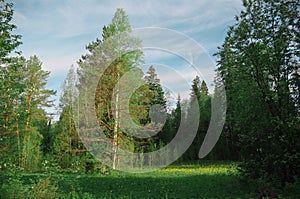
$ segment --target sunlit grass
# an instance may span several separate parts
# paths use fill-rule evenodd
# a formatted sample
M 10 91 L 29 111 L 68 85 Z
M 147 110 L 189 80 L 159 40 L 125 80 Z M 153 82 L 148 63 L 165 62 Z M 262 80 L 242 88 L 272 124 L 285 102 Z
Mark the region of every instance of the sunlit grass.
M 141 198 L 252 198 L 256 196 L 258 188 L 255 184 L 253 185 L 241 181 L 238 172 L 238 163 L 219 161 L 199 161 L 188 163 L 171 165 L 162 169 L 145 173 L 129 173 L 118 171 L 112 171 L 107 175 L 95 174 L 97 173 L 89 174 L 79 173 L 75 174 L 53 173 L 20 173 L 20 178 L 24 185 L 30 185 L 31 180 L 45 179 L 51 174 L 51 182 L 58 188 L 57 193 L 60 198 Z M 278 198 L 294 198 L 295 192 L 292 186 L 289 191 L 283 194 Z M 10 174 L 1 174 L 0 181 L 9 178 L 14 177 Z
M 178 167 L 180 168 L 171 168 L 163 169 L 158 172 L 160 172 L 164 173 L 164 172 L 168 173 L 168 172 L 172 173 L 174 172 L 178 173 L 191 174 L 211 174 L 209 175 L 216 174 L 226 174 L 230 172 L 231 171 L 235 171 L 235 169 L 229 168 L 215 168 L 211 167 L 205 168 L 207 167 L 201 168 L 182 168 Z
M 128 176 L 141 177 L 145 177 L 149 176 L 156 177 L 176 177 L 194 175 L 229 175 L 238 174 L 238 163 L 219 161 L 196 161 L 198 162 L 193 162 L 181 164 L 176 164 L 170 165 L 164 168 L 159 169 L 152 171 L 153 168 L 136 169 L 132 169 L 130 173 L 123 172 L 117 171 L 112 171 L 111 176 L 117 176 L 115 177 L 124 176 L 130 177 Z M 151 172 L 147 172 L 148 169 Z
M 186 175 L 191 174 L 195 174 L 199 175 L 203 174 L 207 175 L 226 174 L 224 175 L 234 174 L 238 172 L 237 168 L 237 164 L 232 163 L 226 164 L 216 164 L 216 162 L 214 163 L 199 163 L 183 164 L 171 166 L 165 168 L 158 171 L 158 172 L 163 173 L 181 173 Z

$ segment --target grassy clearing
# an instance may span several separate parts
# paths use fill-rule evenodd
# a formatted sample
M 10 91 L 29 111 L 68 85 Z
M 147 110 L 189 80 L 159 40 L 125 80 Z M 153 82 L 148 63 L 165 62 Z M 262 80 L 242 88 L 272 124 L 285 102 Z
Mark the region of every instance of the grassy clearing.
M 56 197 L 61 198 L 248 198 L 257 196 L 256 189 L 259 188 L 255 185 L 251 185 L 241 182 L 237 174 L 237 164 L 229 162 L 197 162 L 197 163 L 174 165 L 168 167 L 154 172 L 134 174 L 114 171 L 109 175 L 68 174 L 51 174 L 51 183 L 55 185 L 56 189 Z M 22 174 L 21 181 L 25 184 L 29 184 L 36 179 L 46 179 L 49 174 L 28 174 Z M 281 194 L 280 198 L 297 198 L 295 189 L 292 186 L 289 190 Z M 3 182 L 9 176 L 2 174 L 0 176 Z

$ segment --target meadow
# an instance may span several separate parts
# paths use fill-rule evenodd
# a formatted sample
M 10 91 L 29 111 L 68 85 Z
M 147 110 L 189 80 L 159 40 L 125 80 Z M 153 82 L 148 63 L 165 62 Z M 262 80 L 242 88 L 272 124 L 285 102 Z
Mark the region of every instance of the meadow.
M 247 198 L 254 198 L 265 188 L 271 189 L 278 194 L 278 198 L 300 198 L 296 191 L 297 184 L 286 188 L 284 191 L 257 183 L 249 183 L 242 180 L 238 175 L 237 163 L 227 162 L 219 162 L 203 161 L 199 162 L 172 165 L 163 169 L 148 173 L 127 173 L 115 171 L 110 171 L 109 174 L 87 174 L 45 173 L 0 173 L 0 181 L 2 185 L 1 194 L 0 198 L 91 198 L 166 198 Z

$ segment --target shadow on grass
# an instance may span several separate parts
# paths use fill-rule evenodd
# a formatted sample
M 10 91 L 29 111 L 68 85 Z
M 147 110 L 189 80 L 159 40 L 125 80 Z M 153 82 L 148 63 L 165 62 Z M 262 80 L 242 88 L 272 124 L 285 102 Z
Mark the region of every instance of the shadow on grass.
M 235 176 L 223 175 L 193 175 L 195 176 L 181 177 L 149 177 L 151 176 L 143 177 L 139 177 L 135 176 L 131 177 L 82 177 L 78 178 L 75 186 L 80 187 L 80 191 L 90 193 L 99 198 L 141 198 L 249 198 L 247 193 L 251 192 L 248 186 L 243 186 Z M 70 186 L 66 184 L 65 185 L 61 184 L 61 186 L 70 189 Z

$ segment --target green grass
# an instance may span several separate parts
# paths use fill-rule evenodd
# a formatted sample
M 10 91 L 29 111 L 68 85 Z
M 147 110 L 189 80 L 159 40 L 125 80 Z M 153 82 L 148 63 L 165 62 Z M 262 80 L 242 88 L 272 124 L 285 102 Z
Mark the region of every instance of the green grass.
M 257 196 L 256 190 L 258 187 L 241 182 L 238 176 L 236 163 L 227 162 L 197 162 L 197 163 L 174 165 L 168 167 L 154 172 L 146 173 L 127 173 L 114 171 L 109 175 L 102 175 L 96 174 L 92 175 L 82 174 L 51 174 L 51 183 L 55 183 L 57 187 L 57 191 L 59 198 L 149 198 L 248 198 Z M 31 174 L 27 173 L 22 175 L 21 180 L 26 184 L 35 179 L 40 178 L 46 179 L 49 174 Z M 280 198 L 297 198 L 296 191 L 292 186 L 291 190 L 282 193 Z M 1 174 L 0 177 L 4 179 L 6 175 Z

